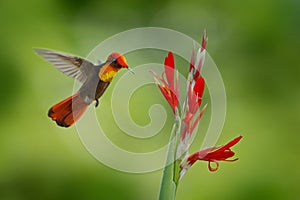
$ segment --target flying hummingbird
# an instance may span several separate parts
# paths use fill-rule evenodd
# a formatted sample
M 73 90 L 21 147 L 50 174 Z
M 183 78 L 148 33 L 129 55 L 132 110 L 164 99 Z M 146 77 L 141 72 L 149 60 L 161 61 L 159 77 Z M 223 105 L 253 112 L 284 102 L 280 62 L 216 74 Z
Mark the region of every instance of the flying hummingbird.
M 110 54 L 104 63 L 95 64 L 83 58 L 69 54 L 45 49 L 34 49 L 36 53 L 40 55 L 55 66 L 58 69 L 65 74 L 79 81 L 82 85 L 78 91 L 73 95 L 56 104 L 49 109 L 48 115 L 52 120 L 56 121 L 57 125 L 64 127 L 68 127 L 75 123 L 82 115 L 90 104 L 95 100 L 96 102 L 95 107 L 97 107 L 99 103 L 98 99 L 100 98 L 105 91 L 116 74 L 120 69 L 125 68 L 133 72 L 128 66 L 125 57 L 120 54 L 121 53 L 114 52 Z

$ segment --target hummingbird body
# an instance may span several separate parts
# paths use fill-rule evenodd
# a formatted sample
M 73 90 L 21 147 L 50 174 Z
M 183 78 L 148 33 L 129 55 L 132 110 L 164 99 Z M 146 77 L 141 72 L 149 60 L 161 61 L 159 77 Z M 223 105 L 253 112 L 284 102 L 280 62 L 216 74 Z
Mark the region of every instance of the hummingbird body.
M 83 84 L 75 94 L 56 104 L 49 109 L 48 114 L 49 117 L 56 121 L 57 125 L 64 127 L 69 127 L 80 118 L 90 104 L 95 100 L 96 102 L 96 108 L 98 105 L 98 100 L 103 94 L 107 88 L 114 77 L 120 69 L 125 68 L 129 69 L 125 58 L 120 54 L 115 52 L 109 55 L 106 61 L 102 64 L 96 65 L 82 58 L 68 54 L 58 52 L 50 50 L 39 49 L 35 49 L 36 52 L 54 65 L 54 66 L 65 74 L 76 79 Z
M 87 104 L 91 104 L 95 99 L 97 101 L 102 95 L 109 85 L 112 80 L 112 77 L 109 82 L 104 79 L 105 81 L 101 80 L 100 76 L 100 72 L 102 68 L 107 68 L 107 65 L 103 64 L 102 65 L 96 66 L 92 66 L 94 72 L 89 75 L 87 79 L 80 88 L 78 92 L 80 93 L 80 95 L 84 100 Z M 105 76 L 103 75 L 101 74 L 101 76 Z M 109 72 L 105 73 L 106 74 Z

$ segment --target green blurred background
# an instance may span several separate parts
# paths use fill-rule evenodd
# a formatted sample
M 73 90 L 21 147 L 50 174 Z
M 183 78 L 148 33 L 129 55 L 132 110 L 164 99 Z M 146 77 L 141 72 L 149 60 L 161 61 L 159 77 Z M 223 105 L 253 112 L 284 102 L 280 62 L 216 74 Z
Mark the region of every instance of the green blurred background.
M 74 127 L 67 129 L 57 127 L 46 115 L 48 108 L 53 104 L 72 93 L 73 80 L 66 77 L 49 64 L 33 53 L 32 47 L 46 47 L 85 56 L 99 43 L 112 35 L 131 28 L 150 26 L 159 26 L 173 29 L 184 33 L 200 41 L 202 30 L 206 27 L 209 36 L 208 51 L 218 66 L 223 77 L 227 92 L 228 104 L 226 123 L 218 144 L 222 144 L 241 134 L 245 137 L 234 149 L 240 159 L 237 163 L 221 163 L 220 169 L 215 173 L 209 173 L 206 163 L 199 163 L 191 168 L 182 181 L 178 190 L 177 199 L 294 199 L 300 199 L 299 189 L 300 181 L 299 141 L 300 137 L 299 117 L 300 111 L 300 61 L 299 56 L 300 36 L 300 3 L 296 0 L 279 1 L 271 0 L 242 2 L 233 0 L 225 1 L 199 1 L 195 0 L 145 1 L 131 0 L 122 2 L 106 0 L 102 1 L 56 0 L 32 1 L 2 0 L 0 4 L 0 94 L 0 200 L 51 199 L 157 199 L 159 188 L 161 171 L 144 174 L 128 174 L 113 170 L 96 161 L 86 150 L 81 143 Z M 147 109 L 155 102 L 167 105 L 155 87 L 148 86 L 141 91 L 149 96 L 146 101 L 138 92 L 133 100 L 137 106 L 146 105 L 138 111 L 133 112 L 133 117 L 140 125 L 149 123 Z M 157 148 L 156 140 L 166 142 L 173 120 L 168 119 L 166 128 L 146 149 Z M 104 105 L 109 106 L 112 86 L 102 99 L 102 106 L 96 112 L 103 110 Z M 112 124 L 111 132 L 122 134 L 108 116 L 106 124 Z M 200 139 L 191 147 L 195 151 L 200 148 Z M 124 146 L 124 140 L 118 142 L 118 136 L 110 136 L 118 143 Z M 135 149 L 139 149 L 139 142 L 134 141 Z M 140 62 L 128 59 L 128 63 Z M 168 113 L 171 119 L 171 112 L 169 108 Z M 147 141 L 140 141 L 143 146 Z

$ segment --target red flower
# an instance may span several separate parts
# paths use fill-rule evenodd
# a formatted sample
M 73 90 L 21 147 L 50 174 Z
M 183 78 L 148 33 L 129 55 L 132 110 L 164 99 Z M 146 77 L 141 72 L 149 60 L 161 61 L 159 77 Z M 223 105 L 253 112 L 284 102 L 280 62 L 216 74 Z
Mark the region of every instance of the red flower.
M 161 92 L 170 105 L 174 113 L 175 113 L 176 108 L 178 108 L 178 103 L 179 105 L 178 98 L 179 92 L 178 77 L 178 73 L 176 76 L 176 83 L 174 87 L 174 57 L 172 53 L 173 52 L 169 52 L 167 58 L 166 56 L 164 65 L 165 67 L 164 72 L 163 72 L 161 77 L 154 72 L 152 70 L 151 72 L 154 76 L 162 82 L 162 84 L 159 84 L 158 82 L 158 86 Z M 165 73 L 166 80 L 164 79 L 164 75 Z
M 227 159 L 233 157 L 235 153 L 230 149 L 233 146 L 241 140 L 242 136 L 239 136 L 231 141 L 225 145 L 218 147 L 213 147 L 202 150 L 193 154 L 188 157 L 187 161 L 189 166 L 192 166 L 197 160 L 201 160 L 208 161 L 208 166 L 210 171 L 212 171 L 212 172 L 217 170 L 219 165 L 219 161 L 222 161 L 233 162 L 237 160 L 238 160 L 238 158 L 231 160 L 229 160 Z M 216 167 L 214 169 L 211 165 L 211 162 L 216 163 Z

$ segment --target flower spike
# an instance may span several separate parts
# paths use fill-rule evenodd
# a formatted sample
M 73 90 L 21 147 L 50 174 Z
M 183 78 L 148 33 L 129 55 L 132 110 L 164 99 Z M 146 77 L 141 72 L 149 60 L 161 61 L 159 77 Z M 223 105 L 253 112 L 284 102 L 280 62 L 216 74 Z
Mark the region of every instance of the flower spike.
M 205 87 L 205 81 L 201 74 L 201 71 L 204 64 L 207 44 L 208 39 L 205 30 L 202 37 L 201 45 L 197 50 L 193 44 L 191 55 L 186 87 L 187 91 L 186 95 L 186 99 L 183 103 L 183 107 L 179 108 L 179 102 L 178 98 L 179 94 L 178 70 L 175 71 L 174 56 L 172 52 L 169 52 L 164 61 L 164 70 L 161 76 L 152 71 L 151 72 L 154 76 L 160 91 L 173 110 L 174 116 L 174 122 L 167 157 L 166 165 L 164 169 L 160 192 L 159 199 L 174 199 L 176 190 L 180 180 L 191 166 L 198 161 L 207 161 L 209 171 L 213 172 L 218 170 L 220 161 L 233 162 L 239 159 L 237 158 L 231 159 L 236 154 L 230 149 L 241 140 L 242 136 L 237 137 L 226 144 L 222 146 L 219 146 L 206 148 L 192 154 L 189 153 L 192 137 L 207 106 L 206 104 L 200 109 L 202 102 L 202 98 Z

